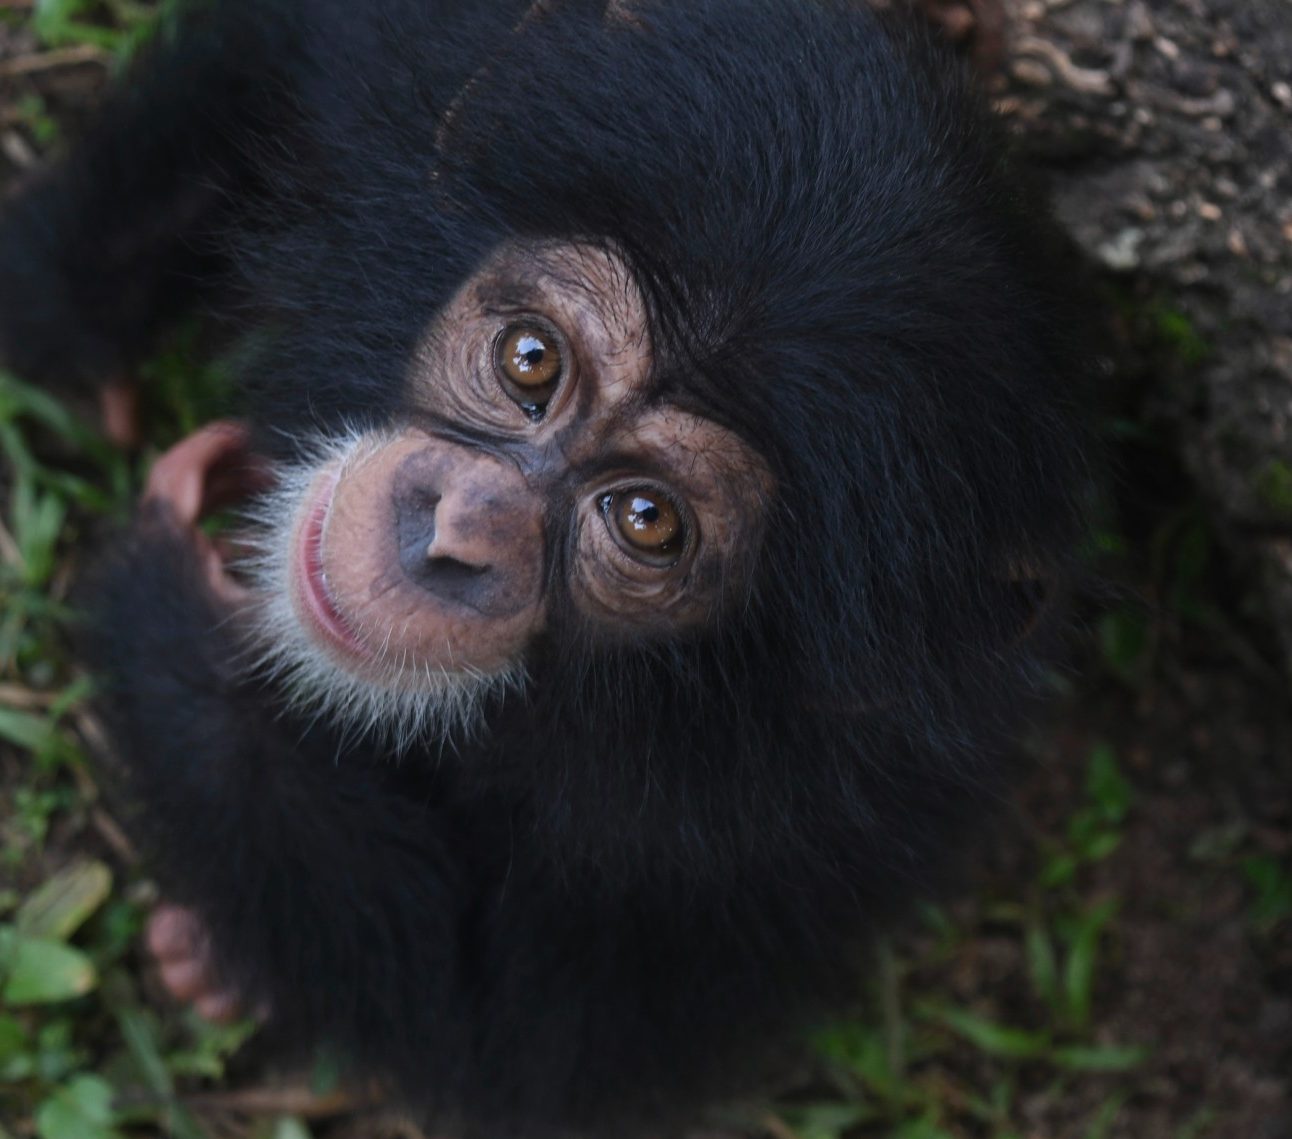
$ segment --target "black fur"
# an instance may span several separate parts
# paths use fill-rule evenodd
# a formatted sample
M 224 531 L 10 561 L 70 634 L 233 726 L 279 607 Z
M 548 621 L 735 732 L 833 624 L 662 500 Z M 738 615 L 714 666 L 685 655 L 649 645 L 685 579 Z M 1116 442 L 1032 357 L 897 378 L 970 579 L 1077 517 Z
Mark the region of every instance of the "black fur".
M 287 451 L 309 430 L 399 418 L 409 349 L 436 310 L 491 248 L 515 235 L 610 241 L 627 256 L 650 302 L 660 395 L 735 428 L 765 456 L 777 486 L 743 604 L 716 627 L 673 643 L 598 644 L 571 620 L 534 649 L 529 692 L 494 709 L 486 733 L 392 763 L 381 747 L 296 723 L 233 664 L 238 652 L 164 513 L 148 510 L 97 586 L 92 659 L 117 682 L 110 716 L 167 889 L 208 917 L 224 968 L 290 1046 L 332 1041 L 429 1114 L 481 1134 L 658 1130 L 684 1122 L 708 1099 L 744 1089 L 764 1059 L 852 988 L 862 945 L 910 898 L 930 888 L 1001 790 L 1006 742 L 1041 671 L 1045 630 L 1023 639 L 1013 572 L 1064 585 L 1080 528 L 1081 446 L 1068 409 L 1078 376 L 1064 308 L 1038 255 L 1044 226 L 1002 163 L 1000 145 L 954 64 L 919 30 L 834 0 L 688 0 L 637 5 L 632 21 L 605 21 L 598 4 L 570 2 L 512 34 L 525 4 L 303 1 L 195 11 L 186 33 L 155 65 L 152 98 L 121 98 L 83 150 L 9 210 L 0 237 L 0 342 L 19 366 L 78 377 L 100 375 L 143 353 L 160 318 L 210 287 L 191 259 L 226 265 L 256 336 L 243 372 L 264 447 Z

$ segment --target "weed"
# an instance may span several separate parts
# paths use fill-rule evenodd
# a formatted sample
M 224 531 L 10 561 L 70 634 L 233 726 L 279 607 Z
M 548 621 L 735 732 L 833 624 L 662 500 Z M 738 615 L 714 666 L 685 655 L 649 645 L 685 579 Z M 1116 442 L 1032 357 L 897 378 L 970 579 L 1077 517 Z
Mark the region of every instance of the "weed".
M 1240 865 L 1253 897 L 1249 910 L 1249 919 L 1253 928 L 1260 934 L 1269 934 L 1277 927 L 1292 919 L 1292 868 L 1274 857 L 1262 855 L 1245 858 Z
M 1262 505 L 1278 518 L 1292 519 L 1292 464 L 1279 459 L 1270 459 L 1260 470 L 1256 476 L 1255 485 L 1256 494 Z

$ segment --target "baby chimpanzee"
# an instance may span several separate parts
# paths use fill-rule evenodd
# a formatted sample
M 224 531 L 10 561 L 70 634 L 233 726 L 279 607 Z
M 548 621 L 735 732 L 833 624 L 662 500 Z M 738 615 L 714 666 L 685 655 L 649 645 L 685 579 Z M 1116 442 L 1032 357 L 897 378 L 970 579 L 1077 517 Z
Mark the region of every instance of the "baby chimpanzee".
M 96 573 L 89 654 L 113 688 L 105 706 L 140 809 L 137 825 L 172 901 L 152 926 L 167 982 L 210 1014 L 258 1008 L 286 1047 L 328 1042 L 437 1122 L 471 1135 L 666 1132 L 756 1077 L 766 1059 L 851 990 L 867 938 L 932 881 L 1000 789 L 1009 732 L 1040 671 L 1049 612 L 1036 599 L 1069 579 L 1085 476 L 1068 406 L 1077 375 L 1065 311 L 1038 256 L 1042 231 L 957 68 L 922 30 L 841 0 L 499 0 L 273 0 L 255 5 L 199 4 L 77 151 L 8 207 L 0 237 L 0 346 L 9 365 L 30 374 L 91 382 L 120 379 L 170 317 L 203 302 L 248 329 L 238 366 L 248 423 L 209 426 L 162 460 L 133 528 Z M 229 569 L 198 523 L 212 507 L 249 495 L 243 565 Z

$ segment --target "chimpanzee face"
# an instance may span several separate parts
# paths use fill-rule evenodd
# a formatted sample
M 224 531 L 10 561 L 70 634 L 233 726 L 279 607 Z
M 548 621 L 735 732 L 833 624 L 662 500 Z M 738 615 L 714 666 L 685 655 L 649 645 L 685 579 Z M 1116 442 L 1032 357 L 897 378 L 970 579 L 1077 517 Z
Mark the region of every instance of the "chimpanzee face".
M 407 422 L 326 441 L 315 460 L 284 472 L 262 511 L 252 603 L 263 608 L 259 639 L 267 664 L 290 675 L 300 698 L 381 721 L 439 719 L 441 703 L 458 716 L 481 695 L 524 676 L 527 649 L 557 623 L 591 640 L 661 638 L 705 625 L 729 600 L 752 553 L 770 478 L 756 453 L 732 431 L 657 399 L 652 392 L 652 350 L 644 301 L 625 262 L 614 251 L 582 244 L 506 245 L 488 259 L 429 324 L 408 369 Z

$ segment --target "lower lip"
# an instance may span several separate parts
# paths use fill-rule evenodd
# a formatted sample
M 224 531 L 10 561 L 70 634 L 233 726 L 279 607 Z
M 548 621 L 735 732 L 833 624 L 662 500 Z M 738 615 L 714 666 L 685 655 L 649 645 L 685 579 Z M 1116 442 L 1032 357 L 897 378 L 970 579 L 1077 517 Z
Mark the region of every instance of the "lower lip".
M 329 644 L 349 656 L 367 659 L 369 654 L 350 628 L 329 593 L 324 575 L 323 558 L 323 532 L 338 480 L 334 476 L 327 479 L 308 509 L 297 539 L 297 561 L 298 593 L 311 624 L 315 626 Z

